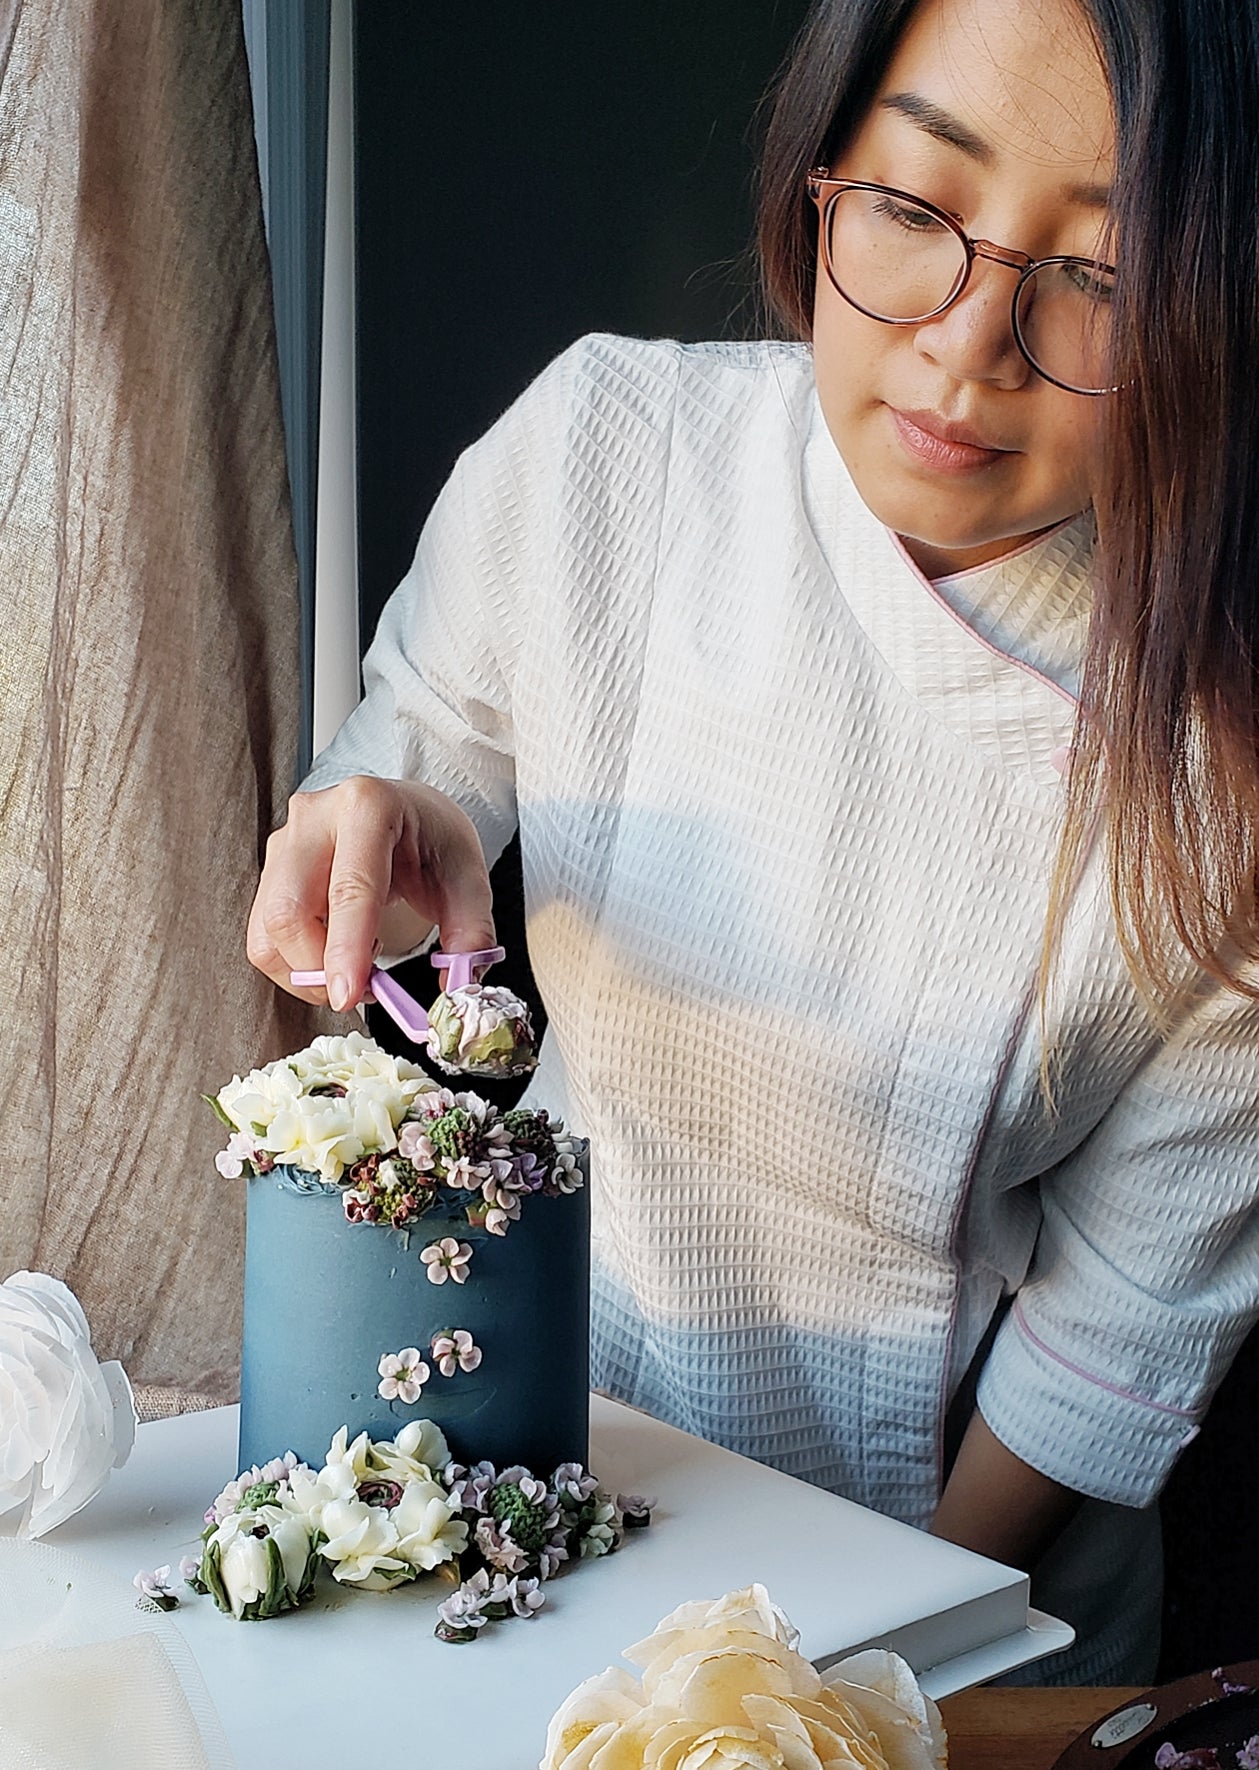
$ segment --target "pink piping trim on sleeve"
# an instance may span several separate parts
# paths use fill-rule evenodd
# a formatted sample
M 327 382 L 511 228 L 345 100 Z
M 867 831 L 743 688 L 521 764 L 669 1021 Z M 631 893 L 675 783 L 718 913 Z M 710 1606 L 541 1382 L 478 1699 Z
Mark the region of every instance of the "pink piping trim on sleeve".
M 1084 1380 L 1120 1398 L 1128 1400 L 1168 1415 L 1191 1420 L 1195 1420 L 1196 1410 L 1182 1408 L 1152 1400 L 1111 1383 L 1089 1372 L 1052 1349 L 1031 1328 L 1026 1319 L 1020 1300 L 1016 1295 L 1011 1312 L 1027 1338 L 1048 1357 Z
M 982 636 L 953 609 L 946 598 L 940 594 L 935 585 L 917 566 L 897 534 L 889 528 L 887 532 L 893 544 L 917 579 L 944 612 L 965 632 L 992 655 L 1015 666 L 1051 690 L 1070 705 L 1077 706 L 1078 698 L 1047 675 L 1023 660 L 1003 650 Z

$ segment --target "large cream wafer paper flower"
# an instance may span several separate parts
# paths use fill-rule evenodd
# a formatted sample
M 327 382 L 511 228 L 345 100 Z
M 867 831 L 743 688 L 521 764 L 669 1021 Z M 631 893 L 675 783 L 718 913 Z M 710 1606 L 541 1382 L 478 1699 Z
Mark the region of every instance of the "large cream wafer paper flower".
M 797 1649 L 798 1635 L 762 1586 L 756 1585 L 718 1599 L 684 1605 L 662 1620 L 651 1636 L 625 1650 L 625 1658 L 641 1669 L 639 1679 L 614 1667 L 582 1683 L 552 1719 L 540 1770 L 945 1770 L 948 1747 L 937 1707 L 920 1690 L 909 1666 L 891 1652 L 868 1649 L 829 1670 L 826 1683 Z

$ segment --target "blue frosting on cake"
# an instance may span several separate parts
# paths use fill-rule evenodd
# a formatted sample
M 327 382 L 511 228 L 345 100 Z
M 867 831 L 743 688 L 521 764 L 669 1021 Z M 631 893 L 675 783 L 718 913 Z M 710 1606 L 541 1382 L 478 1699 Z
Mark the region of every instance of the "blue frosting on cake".
M 339 1427 L 391 1439 L 409 1420 L 431 1419 L 444 1431 L 456 1461 L 520 1464 L 545 1475 L 566 1460 L 586 1464 L 588 1453 L 589 1189 L 558 1196 L 531 1194 L 503 1237 L 469 1225 L 464 1217 L 430 1213 L 407 1231 L 345 1220 L 340 1188 L 280 1171 L 249 1178 L 239 1464 L 246 1468 L 291 1449 L 309 1464 L 320 1465 Z M 408 1405 L 378 1395 L 380 1358 L 414 1345 L 432 1371 L 418 1400 Z M 442 1377 L 430 1349 L 435 1333 L 466 1329 L 484 1355 L 478 1368 Z M 449 1235 L 473 1248 L 465 1282 L 431 1283 L 421 1250 Z

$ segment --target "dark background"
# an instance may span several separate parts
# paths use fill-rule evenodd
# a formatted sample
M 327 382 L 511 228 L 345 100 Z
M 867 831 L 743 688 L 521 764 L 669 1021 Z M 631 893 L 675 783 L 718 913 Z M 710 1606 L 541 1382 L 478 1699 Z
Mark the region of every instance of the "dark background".
M 384 600 L 409 564 L 422 521 L 460 450 L 482 433 L 539 370 L 583 331 L 691 338 L 748 335 L 759 330 L 749 245 L 757 104 L 805 13 L 804 0 L 641 0 L 632 7 L 601 7 L 584 0 L 548 0 L 531 6 L 418 7 L 414 0 L 361 0 L 355 9 L 357 157 L 360 534 L 363 633 L 369 639 Z M 1236 1364 L 1199 1439 L 1182 1458 L 1163 1504 L 1168 1580 L 1162 1677 L 1174 1677 L 1210 1665 L 1259 1656 L 1259 1523 L 1254 1502 L 1259 1348 L 1251 1342 Z M 500 937 L 516 957 L 524 956 L 517 856 L 509 850 L 494 878 Z M 531 994 L 527 972 L 494 975 Z M 432 988 L 430 971 L 411 985 L 424 999 Z M 372 1027 L 389 1044 L 391 1021 Z

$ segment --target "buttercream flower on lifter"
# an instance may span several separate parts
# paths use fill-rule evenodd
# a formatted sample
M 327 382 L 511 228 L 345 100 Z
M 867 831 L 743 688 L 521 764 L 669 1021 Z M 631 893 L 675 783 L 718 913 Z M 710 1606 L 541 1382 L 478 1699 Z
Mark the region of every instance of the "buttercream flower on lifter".
M 411 1404 L 418 1400 L 431 1374 L 430 1367 L 424 1362 L 418 1349 L 410 1346 L 395 1354 L 382 1354 L 378 1364 L 378 1372 L 381 1379 L 378 1385 L 378 1393 L 383 1399 Z
M 535 1041 L 527 1004 L 506 988 L 470 983 L 440 995 L 429 1012 L 428 1052 L 433 1061 L 446 1071 L 503 1076 L 524 1074 L 536 1067 Z
M 483 1355 L 481 1349 L 475 1345 L 472 1334 L 466 1330 L 457 1329 L 434 1334 L 431 1344 L 432 1353 L 442 1377 L 453 1377 L 458 1369 L 469 1373 L 481 1364 Z
M 472 1246 L 449 1236 L 424 1248 L 420 1257 L 426 1268 L 429 1281 L 435 1284 L 443 1284 L 449 1278 L 459 1285 L 466 1281 L 468 1265 L 472 1256 Z

